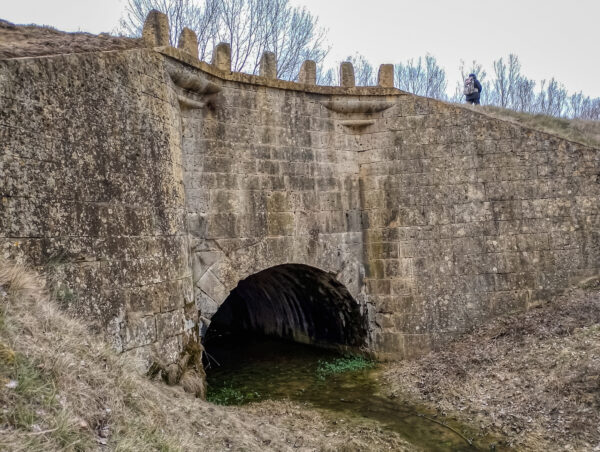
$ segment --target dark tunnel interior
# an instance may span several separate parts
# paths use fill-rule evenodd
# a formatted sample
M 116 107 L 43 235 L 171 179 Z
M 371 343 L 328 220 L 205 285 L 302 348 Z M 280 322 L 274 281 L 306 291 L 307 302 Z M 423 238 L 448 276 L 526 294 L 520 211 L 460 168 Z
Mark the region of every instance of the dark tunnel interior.
M 276 337 L 297 342 L 330 348 L 357 349 L 366 343 L 366 321 L 359 305 L 344 286 L 335 279 L 334 275 L 310 266 L 295 264 L 287 264 L 269 268 L 240 281 L 212 318 L 211 323 L 205 334 L 204 343 L 209 345 L 226 336 L 250 334 Z

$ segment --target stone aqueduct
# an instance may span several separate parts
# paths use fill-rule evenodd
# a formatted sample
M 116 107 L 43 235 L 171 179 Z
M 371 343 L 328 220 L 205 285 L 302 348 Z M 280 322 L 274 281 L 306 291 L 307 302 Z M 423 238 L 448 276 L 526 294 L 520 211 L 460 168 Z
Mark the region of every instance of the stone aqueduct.
M 394 89 L 392 66 L 381 66 L 378 87 L 355 87 L 351 65 L 342 65 L 341 87 L 315 86 L 315 63 L 305 62 L 297 83 L 277 80 L 273 54 L 264 55 L 259 76 L 231 72 L 228 45 L 216 47 L 211 65 L 198 60 L 193 32 L 184 31 L 178 48 L 169 47 L 167 18 L 153 11 L 144 28 L 145 48 L 0 60 L 0 247 L 2 257 L 21 260 L 47 270 L 57 297 L 65 307 L 97 323 L 120 351 L 151 360 L 174 361 L 187 342 L 200 340 L 226 298 L 234 301 L 221 318 L 301 341 L 360 348 L 386 359 L 410 357 L 443 345 L 453 336 L 495 315 L 525 308 L 600 270 L 600 150 L 492 118 L 463 107 L 413 95 Z

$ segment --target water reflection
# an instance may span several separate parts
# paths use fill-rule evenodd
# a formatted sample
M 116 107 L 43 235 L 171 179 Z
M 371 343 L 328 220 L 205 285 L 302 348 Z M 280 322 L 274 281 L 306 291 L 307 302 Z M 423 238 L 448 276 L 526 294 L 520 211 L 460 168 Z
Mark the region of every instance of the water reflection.
M 332 360 L 340 356 L 333 352 L 294 343 L 258 337 L 231 337 L 206 346 L 211 358 L 206 363 L 210 396 L 217 394 L 224 389 L 233 396 L 233 401 L 241 403 L 271 399 L 287 399 L 310 404 L 316 407 L 350 418 L 362 418 L 399 433 L 410 442 L 429 451 L 463 451 L 490 450 L 491 438 L 476 437 L 477 433 L 455 423 L 448 425 L 467 438 L 475 438 L 475 444 L 471 445 L 449 428 L 419 416 L 419 412 L 433 418 L 434 414 L 425 412 L 422 408 L 397 400 L 392 400 L 382 395 L 378 383 L 377 368 L 331 375 L 322 380 L 317 371 L 320 362 Z

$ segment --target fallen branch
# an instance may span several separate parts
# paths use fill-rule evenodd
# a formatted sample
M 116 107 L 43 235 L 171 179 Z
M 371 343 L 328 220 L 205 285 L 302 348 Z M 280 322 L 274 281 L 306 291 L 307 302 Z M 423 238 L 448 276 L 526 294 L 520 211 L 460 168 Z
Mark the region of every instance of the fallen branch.
M 417 416 L 438 424 L 450 430 L 459 436 L 463 439 L 471 446 L 473 446 L 473 444 L 472 440 L 466 437 L 460 432 L 447 424 L 441 421 L 428 417 L 423 414 L 419 413 L 416 413 Z

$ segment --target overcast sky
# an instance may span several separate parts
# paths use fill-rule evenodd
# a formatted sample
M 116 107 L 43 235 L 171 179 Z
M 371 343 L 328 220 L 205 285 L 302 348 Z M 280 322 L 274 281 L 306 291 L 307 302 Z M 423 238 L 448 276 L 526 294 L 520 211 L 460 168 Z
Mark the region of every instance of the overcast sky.
M 291 0 L 293 4 L 304 5 L 320 18 L 320 23 L 328 29 L 328 38 L 332 49 L 327 61 L 332 64 L 358 52 L 368 58 L 374 65 L 404 61 L 409 58 L 432 54 L 446 70 L 453 89 L 461 58 L 467 62 L 476 59 L 490 70 L 493 60 L 512 52 L 520 57 L 523 73 L 529 77 L 538 80 L 556 77 L 571 92 L 580 90 L 593 97 L 600 97 L 600 0 L 482 0 L 478 1 L 438 0 Z M 0 17 L 15 23 L 30 23 L 47 24 L 66 31 L 87 31 L 95 33 L 116 30 L 125 0 L 0 0 Z

